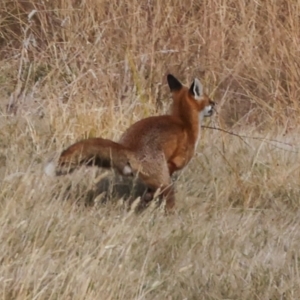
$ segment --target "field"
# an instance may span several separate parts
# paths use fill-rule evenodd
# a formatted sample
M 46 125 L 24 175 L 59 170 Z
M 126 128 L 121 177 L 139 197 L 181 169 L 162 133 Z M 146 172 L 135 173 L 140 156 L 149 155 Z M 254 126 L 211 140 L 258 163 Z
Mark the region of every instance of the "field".
M 67 0 L 40 1 L 2 0 L 0 6 L 0 299 L 141 299 L 189 300 L 196 299 L 300 299 L 300 141 L 300 88 L 300 2 L 283 0 L 273 1 L 222 0 L 218 1 L 167 0 L 87 1 Z M 125 192 L 139 195 L 128 182 L 123 182 L 110 171 L 83 169 L 64 177 L 48 178 L 43 171 L 45 164 L 67 146 L 83 138 L 99 136 L 116 140 L 128 126 L 141 118 L 167 113 L 172 100 L 166 81 L 167 73 L 172 73 L 188 86 L 195 77 L 201 79 L 206 91 L 217 103 L 217 113 L 205 122 L 197 152 L 191 163 L 176 176 L 176 214 L 164 216 L 163 207 L 156 208 L 154 203 L 141 214 L 128 210 L 122 196 Z M 106 177 L 110 182 L 104 194 L 99 185 Z

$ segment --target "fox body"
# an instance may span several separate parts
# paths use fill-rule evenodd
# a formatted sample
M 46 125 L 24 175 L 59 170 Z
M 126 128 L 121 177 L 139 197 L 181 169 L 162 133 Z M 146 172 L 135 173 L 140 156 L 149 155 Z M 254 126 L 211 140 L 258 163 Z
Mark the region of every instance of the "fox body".
M 117 143 L 108 139 L 98 138 L 92 138 L 80 141 L 72 145 L 61 153 L 57 166 L 52 163 L 46 167 L 46 173 L 50 174 L 53 170 L 56 175 L 64 174 L 72 171 L 80 165 L 94 165 L 104 168 L 114 168 L 123 176 L 137 176 L 149 189 L 153 194 L 157 189 L 161 188 L 161 192 L 160 196 L 166 198 L 166 211 L 173 210 L 175 203 L 175 197 L 171 177 L 173 173 L 185 167 L 189 162 L 193 156 L 200 137 L 201 127 L 201 122 L 203 118 L 212 115 L 215 103 L 203 92 L 203 88 L 199 80 L 195 79 L 189 88 L 181 84 L 173 75 L 169 74 L 167 77 L 168 84 L 172 94 L 173 103 L 170 115 L 153 116 L 140 120 L 129 127 L 122 135 Z

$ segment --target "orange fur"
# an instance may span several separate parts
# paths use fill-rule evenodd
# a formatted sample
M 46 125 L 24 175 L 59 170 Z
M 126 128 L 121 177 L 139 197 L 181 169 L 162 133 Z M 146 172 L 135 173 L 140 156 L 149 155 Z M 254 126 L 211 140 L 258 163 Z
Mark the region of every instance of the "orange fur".
M 155 116 L 143 119 L 135 123 L 125 131 L 117 143 L 107 139 L 97 138 L 88 139 L 75 143 L 61 153 L 56 170 L 57 175 L 61 174 L 65 172 L 70 172 L 79 165 L 94 165 L 105 168 L 113 168 L 117 169 L 119 173 L 125 176 L 136 175 L 148 186 L 152 194 L 159 188 L 163 189 L 160 195 L 166 198 L 166 210 L 169 211 L 173 209 L 175 204 L 175 199 L 174 190 L 171 179 L 171 175 L 175 172 L 185 167 L 194 155 L 195 149 L 200 136 L 201 124 L 200 124 L 202 116 L 209 116 L 213 113 L 214 102 L 210 100 L 208 96 L 203 93 L 201 83 L 196 78 L 190 88 L 183 86 L 174 76 L 169 74 L 167 78 L 170 89 L 172 93 L 173 101 L 172 111 L 170 115 Z

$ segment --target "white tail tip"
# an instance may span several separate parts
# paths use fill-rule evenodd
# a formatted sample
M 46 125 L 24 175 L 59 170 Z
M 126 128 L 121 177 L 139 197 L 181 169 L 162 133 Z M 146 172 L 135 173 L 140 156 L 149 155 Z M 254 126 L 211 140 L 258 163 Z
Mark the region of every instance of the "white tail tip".
M 56 174 L 55 168 L 55 164 L 52 160 L 52 162 L 50 162 L 45 166 L 44 171 L 46 175 L 50 177 L 54 177 Z
M 123 175 L 131 175 L 132 174 L 132 170 L 130 166 L 128 165 L 126 165 L 123 169 Z

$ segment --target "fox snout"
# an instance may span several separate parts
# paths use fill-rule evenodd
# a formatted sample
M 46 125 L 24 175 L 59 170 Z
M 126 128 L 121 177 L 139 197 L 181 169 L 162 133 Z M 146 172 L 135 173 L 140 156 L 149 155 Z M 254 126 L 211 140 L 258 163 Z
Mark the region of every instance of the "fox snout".
M 213 112 L 214 112 L 215 102 L 210 100 L 209 103 L 210 104 L 206 106 L 204 110 L 205 110 L 204 115 L 205 117 L 209 117 L 212 116 Z

